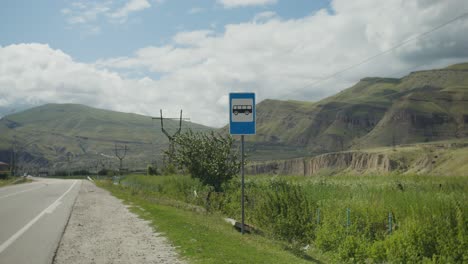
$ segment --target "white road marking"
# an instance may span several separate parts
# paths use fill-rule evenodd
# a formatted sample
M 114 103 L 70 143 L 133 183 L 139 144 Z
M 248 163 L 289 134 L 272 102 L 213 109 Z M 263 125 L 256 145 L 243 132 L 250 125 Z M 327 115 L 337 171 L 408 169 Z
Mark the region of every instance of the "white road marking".
M 67 194 L 70 192 L 77 182 L 76 180 L 75 180 L 71 187 L 64 193 L 55 201 L 40 213 L 33 219 L 22 228 L 18 231 L 6 241 L 2 244 L 0 246 L 0 253 L 1 253 L 6 249 L 13 243 L 23 234 L 34 224 L 45 214 L 48 213 L 52 213 L 55 209 L 61 203 L 61 199 Z
M 41 185 L 43 186 L 40 186 L 32 188 L 25 190 L 20 191 L 13 193 L 2 196 L 0 196 L 0 199 L 16 195 L 17 194 L 18 194 L 30 191 L 44 187 L 45 187 L 45 185 Z

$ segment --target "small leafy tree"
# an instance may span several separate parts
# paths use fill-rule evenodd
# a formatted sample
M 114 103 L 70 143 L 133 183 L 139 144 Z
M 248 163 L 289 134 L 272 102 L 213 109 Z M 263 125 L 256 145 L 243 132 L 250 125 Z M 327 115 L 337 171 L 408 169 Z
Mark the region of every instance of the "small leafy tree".
M 172 163 L 166 163 L 164 167 L 162 169 L 162 174 L 165 175 L 173 175 L 177 173 L 177 170 L 175 166 L 172 161 Z
M 196 133 L 191 130 L 188 131 L 175 137 L 175 150 L 171 158 L 179 167 L 187 170 L 193 178 L 198 178 L 203 184 L 213 186 L 215 192 L 222 191 L 222 187 L 223 183 L 228 181 L 234 176 L 238 174 L 240 170 L 240 162 L 238 157 L 238 153 L 233 151 L 232 147 L 234 142 L 232 136 L 223 136 L 214 132 L 208 133 Z M 166 155 L 171 155 L 168 151 Z
M 157 165 L 148 165 L 147 168 L 147 175 L 153 176 L 155 175 L 159 175 L 159 171 Z

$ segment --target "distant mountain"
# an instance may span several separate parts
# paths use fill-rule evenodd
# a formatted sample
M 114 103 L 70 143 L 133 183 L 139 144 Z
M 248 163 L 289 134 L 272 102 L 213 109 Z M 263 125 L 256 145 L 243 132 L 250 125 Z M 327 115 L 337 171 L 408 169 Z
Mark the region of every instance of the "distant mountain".
M 135 168 L 143 168 L 155 159 L 161 160 L 160 152 L 167 148 L 168 141 L 161 131 L 160 122 L 147 116 L 103 110 L 76 104 L 48 104 L 6 116 L 0 119 L 0 160 L 9 162 L 11 155 L 11 149 L 15 135 L 19 150 L 20 166 L 49 166 L 61 169 L 68 167 L 67 154 L 73 156 L 69 166 L 73 169 L 91 169 L 98 161 L 106 163 L 107 167 L 117 168 L 118 160 L 114 155 L 114 144 L 127 145 L 129 149 L 124 162 L 124 167 Z M 198 131 L 211 130 L 211 128 L 193 123 L 183 122 L 182 129 L 191 128 Z M 175 132 L 179 121 L 165 120 L 165 127 L 171 132 Z
M 252 158 L 258 160 L 280 159 L 304 156 L 337 151 L 380 146 L 384 146 L 462 138 L 468 137 L 468 63 L 455 65 L 442 69 L 414 72 L 400 79 L 388 78 L 365 78 L 352 87 L 332 96 L 317 102 L 265 100 L 257 105 L 257 136 L 247 137 Z
M 257 104 L 257 135 L 247 137 L 246 149 L 250 160 L 271 160 L 310 156 L 337 151 L 457 139 L 468 137 L 468 63 L 455 65 L 442 69 L 414 72 L 400 79 L 388 78 L 365 78 L 352 87 L 332 96 L 316 102 L 265 100 Z M 143 168 L 155 159 L 161 160 L 160 152 L 167 148 L 168 139 L 161 132 L 159 123 L 152 121 L 150 117 L 140 115 L 108 111 L 75 104 L 49 104 L 6 116 L 0 119 L 0 161 L 10 161 L 11 149 L 14 134 L 18 142 L 21 164 L 47 166 L 63 169 L 68 166 L 67 158 L 68 152 L 74 156 L 69 165 L 74 169 L 90 169 L 99 161 L 110 163 L 113 168 L 117 168 L 118 161 L 114 156 L 114 144 L 125 144 L 130 148 L 123 166 L 131 168 Z M 207 131 L 213 129 L 199 124 L 183 122 L 183 129 L 190 127 L 199 131 Z M 167 120 L 166 125 L 174 130 L 177 126 L 177 122 Z M 227 132 L 226 126 L 221 131 Z

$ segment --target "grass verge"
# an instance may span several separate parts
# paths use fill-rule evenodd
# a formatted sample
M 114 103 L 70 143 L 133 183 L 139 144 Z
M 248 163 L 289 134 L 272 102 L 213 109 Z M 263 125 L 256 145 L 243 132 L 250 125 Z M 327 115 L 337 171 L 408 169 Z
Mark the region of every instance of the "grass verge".
M 27 182 L 31 182 L 31 180 L 23 177 L 18 177 L 20 178 L 12 178 L 4 179 L 0 179 L 0 187 L 16 184 L 26 183 Z
M 133 192 L 129 189 L 113 185 L 108 181 L 98 181 L 97 185 L 108 190 L 116 197 L 124 200 L 124 202 L 131 205 L 131 210 L 144 219 L 149 220 L 157 232 L 162 232 L 176 247 L 181 255 L 190 262 L 197 263 L 322 263 L 308 255 L 298 256 L 287 250 L 287 246 L 281 242 L 270 240 L 259 235 L 242 235 L 229 224 L 224 222 L 221 215 L 215 213 L 209 214 L 186 210 L 156 203 L 150 196 Z
M 0 179 L 0 187 L 1 187 L 13 184 L 15 180 L 14 178 L 9 178 L 7 179 Z

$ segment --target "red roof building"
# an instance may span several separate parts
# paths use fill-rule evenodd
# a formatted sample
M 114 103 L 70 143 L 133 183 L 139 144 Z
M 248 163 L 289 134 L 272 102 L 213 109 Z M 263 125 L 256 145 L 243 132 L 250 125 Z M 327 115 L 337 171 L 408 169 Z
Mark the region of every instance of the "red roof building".
M 0 161 L 0 174 L 3 174 L 8 172 L 9 170 L 9 165 L 10 164 L 6 163 Z

